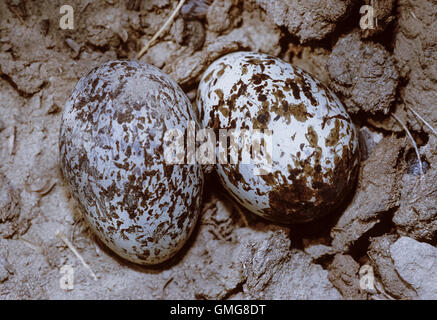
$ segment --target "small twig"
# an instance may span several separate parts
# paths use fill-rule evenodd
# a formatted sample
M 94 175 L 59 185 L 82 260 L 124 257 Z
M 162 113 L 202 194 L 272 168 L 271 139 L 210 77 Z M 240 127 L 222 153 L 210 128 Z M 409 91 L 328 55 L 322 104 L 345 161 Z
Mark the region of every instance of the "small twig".
M 92 270 L 90 266 L 88 265 L 80 254 L 77 250 L 67 238 L 63 232 L 57 230 L 56 237 L 62 240 L 76 256 L 80 261 L 85 268 L 89 270 L 94 280 L 97 281 L 98 279 L 96 275 Z
M 27 25 L 21 16 L 16 9 L 17 8 L 15 8 L 11 6 L 9 6 L 9 8 L 18 18 L 23 25 L 27 27 Z
M 408 109 L 412 112 L 413 112 L 415 116 L 421 120 L 437 137 L 437 130 L 436 130 L 421 116 L 411 107 L 406 104 L 405 104 Z
M 142 49 L 137 55 L 137 59 L 140 59 L 143 54 L 149 49 L 152 44 L 161 34 L 173 20 L 175 16 L 176 16 L 183 4 L 184 4 L 185 0 L 180 0 L 180 1 L 175 9 L 167 20 L 161 28 L 154 35 L 151 39 Z
M 43 249 L 41 246 L 26 239 L 20 236 L 19 239 L 20 240 L 24 242 L 27 246 L 34 250 L 40 252 L 38 253 L 43 253 L 44 250 Z
M 418 20 L 418 19 L 414 13 L 413 11 L 410 11 L 411 16 L 415 19 Z
M 406 132 L 409 137 L 414 148 L 419 162 L 419 166 L 420 172 L 421 177 L 425 176 L 424 175 L 421 157 L 419 151 L 419 150 L 415 141 L 406 125 L 394 114 L 391 114 L 391 115 L 403 128 Z
M 80 10 L 81 14 L 82 13 L 85 11 L 89 4 L 89 0 L 86 0 L 85 4 L 83 6 Z
M 9 155 L 15 155 L 16 151 L 16 126 L 13 126 L 11 130 L 12 131 L 8 139 L 8 147 Z
M 161 291 L 162 291 L 162 296 L 164 296 L 166 287 L 173 281 L 174 277 L 175 276 L 171 276 L 164 284 Z

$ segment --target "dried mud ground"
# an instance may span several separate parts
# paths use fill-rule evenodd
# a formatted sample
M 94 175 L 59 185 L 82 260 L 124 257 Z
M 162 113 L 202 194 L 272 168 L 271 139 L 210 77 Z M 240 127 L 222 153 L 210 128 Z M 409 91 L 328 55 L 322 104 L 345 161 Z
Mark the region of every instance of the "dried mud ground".
M 207 178 L 202 217 L 185 248 L 169 262 L 154 268 L 139 267 L 117 258 L 91 234 L 67 189 L 59 168 L 58 135 L 63 106 L 77 80 L 94 66 L 114 58 L 132 59 L 160 27 L 176 6 L 177 1 L 163 0 L 36 1 L 0 0 L 0 299 L 164 299 L 168 298 L 225 299 L 437 299 L 437 136 L 410 110 L 414 110 L 433 127 L 437 128 L 437 1 L 374 0 L 378 25 L 365 31 L 359 28 L 359 9 L 366 1 L 346 1 L 188 0 L 168 30 L 141 60 L 156 65 L 175 79 L 193 101 L 200 75 L 212 61 L 224 54 L 238 50 L 254 50 L 276 55 L 312 73 L 339 94 L 361 132 L 362 164 L 357 188 L 344 207 L 326 218 L 306 225 L 279 226 L 270 224 L 239 208 L 226 196 L 213 174 Z M 61 30 L 59 9 L 67 1 L 75 10 L 75 30 Z M 74 288 L 66 291 L 60 287 L 61 267 L 71 265 L 74 271 Z M 65 235 L 97 276 L 97 281 L 57 235 L 57 231 Z M 420 179 L 419 161 L 406 132 L 391 114 L 406 124 L 419 148 L 424 174 Z

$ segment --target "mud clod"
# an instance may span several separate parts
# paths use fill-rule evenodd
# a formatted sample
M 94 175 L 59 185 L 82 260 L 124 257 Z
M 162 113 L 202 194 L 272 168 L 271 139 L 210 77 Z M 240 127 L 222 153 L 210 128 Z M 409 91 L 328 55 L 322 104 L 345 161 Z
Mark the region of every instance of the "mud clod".
M 341 96 L 346 107 L 350 113 L 356 113 L 360 111 L 371 113 L 380 113 L 387 114 L 395 99 L 396 90 L 399 76 L 393 58 L 382 45 L 369 42 L 362 41 L 358 32 L 354 32 L 340 38 L 334 47 L 327 63 L 327 68 L 330 76 L 332 88 Z

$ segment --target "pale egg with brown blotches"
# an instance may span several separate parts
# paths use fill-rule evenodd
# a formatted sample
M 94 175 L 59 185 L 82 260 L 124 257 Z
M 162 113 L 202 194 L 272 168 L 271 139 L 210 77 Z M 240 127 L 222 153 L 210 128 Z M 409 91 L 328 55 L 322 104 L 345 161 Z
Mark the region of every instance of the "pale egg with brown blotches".
M 177 129 L 184 133 L 189 122 L 198 122 L 190 102 L 180 87 L 168 76 L 154 66 L 132 61 L 111 61 L 93 69 L 78 82 L 64 108 L 59 139 L 62 171 L 73 195 L 93 230 L 104 243 L 119 255 L 135 263 L 148 264 L 157 264 L 170 258 L 181 248 L 191 234 L 200 213 L 203 183 L 203 172 L 198 164 L 171 164 L 164 158 L 165 134 L 169 129 Z
M 202 76 L 197 95 L 197 111 L 204 128 L 212 128 L 218 133 L 220 129 L 233 129 L 237 132 L 248 131 L 252 136 L 255 130 L 271 132 L 271 149 L 261 143 L 260 152 L 270 166 L 268 171 L 263 169 L 263 164 L 256 162 L 252 156 L 249 163 L 238 162 L 232 165 L 226 156 L 222 158 L 223 145 L 218 150 L 217 173 L 224 186 L 239 203 L 251 211 L 267 219 L 282 223 L 310 221 L 327 213 L 337 206 L 354 187 L 359 166 L 358 132 L 338 97 L 327 87 L 308 73 L 275 57 L 266 54 L 251 52 L 235 52 L 222 57 L 211 64 Z M 245 140 L 240 138 L 238 142 L 241 150 Z

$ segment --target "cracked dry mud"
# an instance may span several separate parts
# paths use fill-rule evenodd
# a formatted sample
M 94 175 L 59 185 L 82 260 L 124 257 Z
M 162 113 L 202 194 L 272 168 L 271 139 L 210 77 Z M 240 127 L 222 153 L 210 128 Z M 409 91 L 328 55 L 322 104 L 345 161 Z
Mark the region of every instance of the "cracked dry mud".
M 262 299 L 437 299 L 436 273 L 437 265 L 437 137 L 408 108 L 413 108 L 435 128 L 437 124 L 437 23 L 437 4 L 432 0 L 409 1 L 387 1 L 375 7 L 379 23 L 376 30 L 359 29 L 360 6 L 371 1 L 340 1 L 188 0 L 169 28 L 140 60 L 157 66 L 179 83 L 193 102 L 200 77 L 211 62 L 227 53 L 240 50 L 253 50 L 275 55 L 312 73 L 340 96 L 360 130 L 362 164 L 357 188 L 346 205 L 329 216 L 305 225 L 280 226 L 271 224 L 236 206 L 221 188 L 214 174 L 208 175 L 201 218 L 193 234 L 180 253 L 160 267 L 141 267 L 118 258 L 91 233 L 69 192 L 59 167 L 58 136 L 62 109 L 77 80 L 93 67 L 112 59 L 132 59 L 167 19 L 178 2 L 170 0 L 129 0 L 67 1 L 75 10 L 75 30 L 59 29 L 61 1 L 38 1 L 0 0 L 0 299 Z M 417 157 L 406 133 L 389 114 L 394 114 L 406 124 L 418 145 L 425 174 L 420 181 Z M 74 270 L 74 290 L 63 290 L 60 286 L 60 268 L 70 264 Z M 98 277 L 97 282 L 68 247 L 56 235 L 59 230 L 67 237 Z M 374 276 L 374 287 L 360 286 L 363 267 L 370 266 Z

